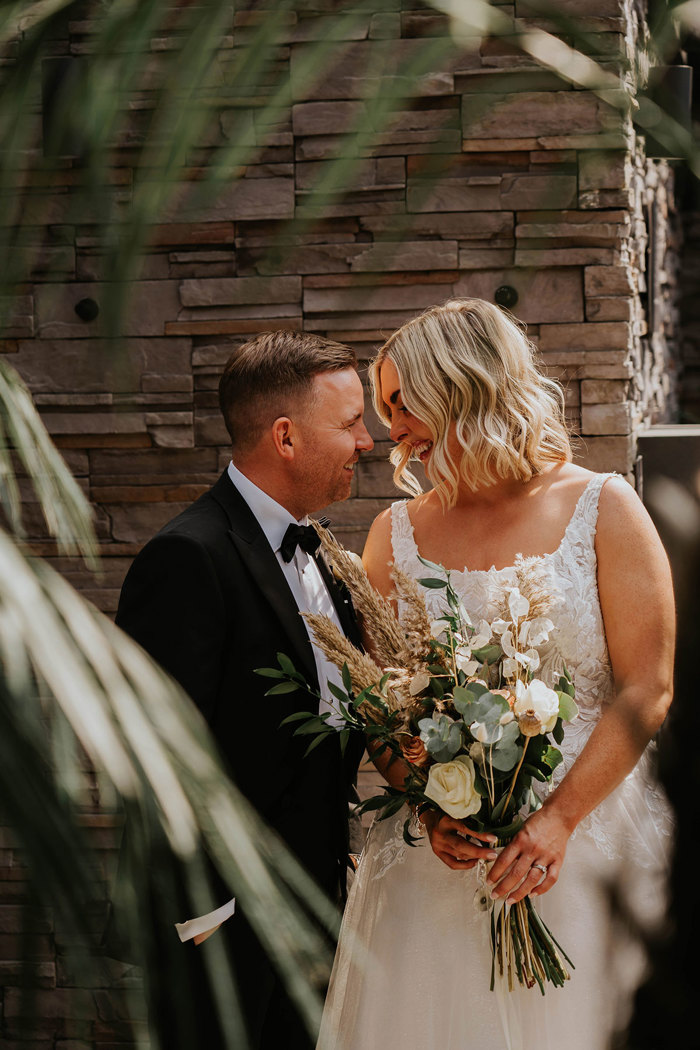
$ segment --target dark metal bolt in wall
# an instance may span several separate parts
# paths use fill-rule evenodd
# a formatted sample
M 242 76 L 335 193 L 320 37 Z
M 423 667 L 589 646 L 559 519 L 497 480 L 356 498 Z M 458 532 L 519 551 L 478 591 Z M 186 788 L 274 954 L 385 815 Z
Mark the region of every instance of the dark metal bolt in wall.
M 511 308 L 515 306 L 519 297 L 516 289 L 508 285 L 502 285 L 497 288 L 494 294 L 494 301 L 500 306 L 507 308 Z
M 74 307 L 75 312 L 80 319 L 86 322 L 95 320 L 99 314 L 99 306 L 97 302 L 90 298 L 83 298 Z

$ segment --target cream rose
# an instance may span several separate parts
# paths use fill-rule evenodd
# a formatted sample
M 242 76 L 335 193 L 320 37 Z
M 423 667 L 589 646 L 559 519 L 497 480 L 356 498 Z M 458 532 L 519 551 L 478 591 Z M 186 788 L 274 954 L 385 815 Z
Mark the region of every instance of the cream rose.
M 559 713 L 559 698 L 556 692 L 547 686 L 540 679 L 534 679 L 527 688 L 520 682 L 516 683 L 516 700 L 512 710 L 519 719 L 531 711 L 539 720 L 542 727 L 540 733 L 550 732 L 554 729 Z
M 481 806 L 481 797 L 475 789 L 475 768 L 472 759 L 465 755 L 460 755 L 450 762 L 434 764 L 430 769 L 425 795 L 437 804 L 446 813 L 456 819 L 460 819 L 478 812 Z

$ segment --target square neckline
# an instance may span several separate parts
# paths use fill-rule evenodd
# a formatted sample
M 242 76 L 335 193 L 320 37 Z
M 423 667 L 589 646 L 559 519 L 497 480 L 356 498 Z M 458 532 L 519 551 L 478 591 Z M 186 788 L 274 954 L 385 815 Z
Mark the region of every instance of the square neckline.
M 580 516 L 585 499 L 596 483 L 601 487 L 611 477 L 615 476 L 614 472 L 601 474 L 594 473 L 578 497 L 574 509 L 565 529 L 561 539 L 555 550 L 541 554 L 527 556 L 526 560 L 544 561 L 553 558 L 559 554 L 567 541 L 570 532 Z M 462 569 L 442 567 L 444 572 L 459 576 L 500 574 L 515 571 L 516 563 L 510 564 L 501 568 L 496 568 L 494 563 L 489 569 L 470 569 L 467 565 Z M 413 551 L 418 558 L 422 557 L 416 542 L 414 528 L 408 509 L 410 500 L 406 499 L 393 504 L 403 511 L 408 528 L 408 536 L 413 547 Z M 516 554 L 516 559 L 524 556 L 521 554 Z

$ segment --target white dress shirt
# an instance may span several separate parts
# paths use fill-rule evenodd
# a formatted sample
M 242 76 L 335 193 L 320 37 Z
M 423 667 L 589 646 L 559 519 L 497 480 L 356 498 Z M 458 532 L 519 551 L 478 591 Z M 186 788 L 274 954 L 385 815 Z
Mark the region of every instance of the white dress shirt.
M 229 476 L 258 522 L 277 558 L 300 612 L 311 612 L 326 615 L 342 630 L 336 609 L 315 559 L 298 546 L 291 562 L 285 562 L 279 550 L 289 524 L 308 525 L 307 516 L 297 521 L 293 515 L 257 486 L 230 461 L 228 469 Z M 342 687 L 341 673 L 315 643 L 307 622 L 303 620 L 312 645 L 322 700 L 319 705 L 319 713 L 330 712 L 329 723 L 337 727 L 343 724 L 337 710 L 337 702 L 328 688 L 328 680 Z

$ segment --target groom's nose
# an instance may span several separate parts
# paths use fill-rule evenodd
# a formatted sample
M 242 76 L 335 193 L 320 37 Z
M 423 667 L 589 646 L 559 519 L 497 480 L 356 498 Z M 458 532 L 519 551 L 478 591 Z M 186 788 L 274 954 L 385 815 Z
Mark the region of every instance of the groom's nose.
M 355 446 L 358 451 L 370 451 L 374 446 L 374 442 L 365 425 L 364 422 L 361 422 L 358 429 L 355 441 Z

